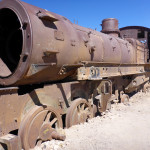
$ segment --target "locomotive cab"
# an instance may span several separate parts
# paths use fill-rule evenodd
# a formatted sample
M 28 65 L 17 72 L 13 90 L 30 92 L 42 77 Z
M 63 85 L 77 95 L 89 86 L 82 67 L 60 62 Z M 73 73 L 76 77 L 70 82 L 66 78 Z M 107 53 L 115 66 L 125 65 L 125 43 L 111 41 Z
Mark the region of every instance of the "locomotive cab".
M 150 28 L 139 26 L 129 26 L 121 28 L 120 29 L 120 34 L 121 38 L 131 38 L 136 39 L 142 43 L 143 43 L 145 48 L 147 51 L 147 63 L 150 62 Z

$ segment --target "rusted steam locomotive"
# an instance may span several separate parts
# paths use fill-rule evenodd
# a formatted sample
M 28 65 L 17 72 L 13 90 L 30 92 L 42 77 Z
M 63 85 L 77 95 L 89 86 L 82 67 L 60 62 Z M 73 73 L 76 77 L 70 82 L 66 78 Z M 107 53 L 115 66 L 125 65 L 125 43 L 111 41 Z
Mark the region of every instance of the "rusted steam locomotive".
M 131 27 L 118 29 L 118 21 L 113 18 L 103 20 L 102 25 L 102 32 L 97 31 L 79 26 L 72 23 L 64 17 L 17 0 L 1 0 L 0 3 L 0 142 L 1 144 L 0 149 L 18 150 L 22 148 L 28 150 L 45 141 L 55 139 L 64 140 L 65 136 L 60 133 L 59 128 L 68 127 L 77 124 L 82 123 L 95 116 L 95 114 L 100 114 L 110 108 L 111 103 L 115 103 L 120 102 L 127 103 L 129 99 L 127 94 L 142 88 L 145 92 L 149 88 L 150 66 L 149 64 L 150 32 L 149 28 L 137 27 Z M 134 35 L 139 35 L 140 39 L 139 38 Z M 141 37 L 143 41 L 141 43 Z

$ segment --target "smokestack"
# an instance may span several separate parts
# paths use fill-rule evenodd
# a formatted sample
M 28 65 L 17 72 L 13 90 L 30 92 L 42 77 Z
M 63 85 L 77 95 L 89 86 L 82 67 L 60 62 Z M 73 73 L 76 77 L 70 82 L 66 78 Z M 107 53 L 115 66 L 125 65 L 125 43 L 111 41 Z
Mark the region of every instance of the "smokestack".
M 118 20 L 114 18 L 107 18 L 109 19 L 104 19 L 102 22 L 102 31 L 101 32 L 111 35 L 117 37 L 119 36 L 120 32 L 118 28 Z

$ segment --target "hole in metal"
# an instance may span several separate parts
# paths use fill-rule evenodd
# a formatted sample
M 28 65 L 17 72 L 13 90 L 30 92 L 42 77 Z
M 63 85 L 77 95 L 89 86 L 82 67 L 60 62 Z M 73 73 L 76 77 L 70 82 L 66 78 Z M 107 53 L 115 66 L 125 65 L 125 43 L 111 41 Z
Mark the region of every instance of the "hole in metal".
M 6 8 L 0 10 L 0 46 L 0 68 L 1 68 L 0 72 L 0 76 L 3 77 L 11 76 L 16 69 L 18 65 L 20 60 L 20 56 L 22 51 L 23 41 L 23 37 L 21 28 L 21 24 L 18 17 L 17 16 L 11 9 Z

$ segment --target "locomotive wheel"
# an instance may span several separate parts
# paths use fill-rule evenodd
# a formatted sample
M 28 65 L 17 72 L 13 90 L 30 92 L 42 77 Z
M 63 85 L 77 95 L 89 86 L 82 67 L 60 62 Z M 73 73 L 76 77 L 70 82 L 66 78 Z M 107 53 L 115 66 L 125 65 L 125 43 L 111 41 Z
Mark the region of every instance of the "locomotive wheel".
M 79 98 L 79 99 L 74 100 L 71 105 L 71 106 L 68 111 L 66 117 L 66 127 L 68 128 L 72 126 L 73 125 L 74 125 L 86 122 L 89 119 L 93 117 L 93 112 L 90 105 L 89 106 L 88 102 L 84 99 Z
M 65 138 L 66 137 L 57 133 L 56 129 L 61 128 L 62 128 L 62 120 L 60 114 L 55 110 L 51 107 L 44 108 L 40 106 L 37 106 L 32 109 L 22 122 L 19 131 L 19 135 L 21 139 L 22 145 L 22 147 L 26 150 L 33 148 L 37 145 L 40 145 L 42 142 L 47 141 L 53 139 L 64 140 Z
M 125 104 L 123 105 L 128 105 L 129 103 L 129 96 L 127 94 L 123 94 L 121 97 L 121 103 Z

